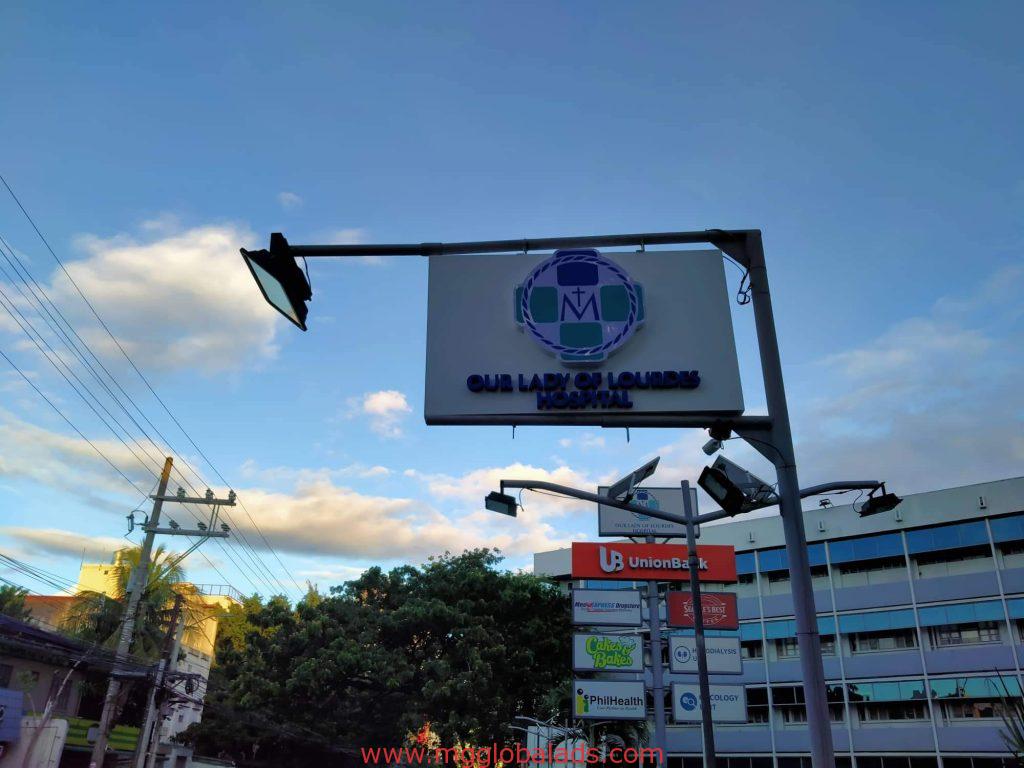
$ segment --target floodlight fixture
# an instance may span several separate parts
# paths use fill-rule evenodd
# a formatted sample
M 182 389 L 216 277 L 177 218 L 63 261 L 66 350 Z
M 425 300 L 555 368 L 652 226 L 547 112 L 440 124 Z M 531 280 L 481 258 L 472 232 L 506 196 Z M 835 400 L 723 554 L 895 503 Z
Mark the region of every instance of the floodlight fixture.
M 721 470 L 712 466 L 708 466 L 703 469 L 697 483 L 728 515 L 734 515 L 742 512 L 747 502 L 746 497 L 741 489 Z
M 902 502 L 902 498 L 893 493 L 887 492 L 883 483 L 871 491 L 868 498 L 860 508 L 857 513 L 862 517 L 878 514 L 890 511 L 894 509 Z M 879 495 L 875 495 L 878 491 L 882 491 Z
M 512 517 L 517 517 L 518 502 L 515 497 L 495 491 L 488 494 L 485 500 L 485 509 Z
M 654 474 L 660 460 L 659 456 L 641 466 L 614 483 L 609 488 L 606 495 L 610 498 L 627 502 L 631 501 L 635 491 L 642 482 Z
M 778 499 L 773 486 L 746 469 L 723 456 L 719 456 L 715 461 L 712 466 L 725 474 L 727 478 L 743 492 L 750 505 L 765 506 L 778 503 Z
M 266 301 L 290 321 L 304 331 L 308 330 L 305 322 L 308 311 L 306 304 L 312 297 L 311 287 L 305 275 L 291 254 L 287 239 L 280 233 L 271 234 L 269 250 L 248 251 L 244 249 L 239 249 Z

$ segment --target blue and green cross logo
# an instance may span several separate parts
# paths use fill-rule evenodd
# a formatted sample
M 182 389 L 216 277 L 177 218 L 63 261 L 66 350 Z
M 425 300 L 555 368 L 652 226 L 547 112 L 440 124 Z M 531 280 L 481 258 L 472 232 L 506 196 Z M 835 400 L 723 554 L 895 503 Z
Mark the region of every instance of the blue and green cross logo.
M 563 361 L 580 363 L 599 362 L 627 342 L 644 321 L 645 315 L 642 289 L 620 266 L 593 249 L 559 250 L 531 271 L 524 283 L 515 288 L 515 318 L 520 327 L 543 347 Z

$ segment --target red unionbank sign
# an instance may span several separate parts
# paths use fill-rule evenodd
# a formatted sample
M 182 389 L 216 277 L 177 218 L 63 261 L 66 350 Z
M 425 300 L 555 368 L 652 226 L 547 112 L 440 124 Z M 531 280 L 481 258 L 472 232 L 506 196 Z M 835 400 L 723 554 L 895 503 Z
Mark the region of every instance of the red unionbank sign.
M 687 547 L 683 545 L 665 544 L 600 543 L 573 543 L 571 578 L 634 580 L 682 581 L 689 580 Z M 702 581 L 733 582 L 737 580 L 734 548 L 726 545 L 702 545 L 697 547 L 700 564 L 699 577 Z
M 734 630 L 738 628 L 737 596 L 733 593 L 708 593 L 702 591 L 701 596 L 702 615 L 705 628 L 710 629 Z M 667 619 L 669 627 L 694 628 L 694 610 L 691 592 L 671 591 L 667 593 Z

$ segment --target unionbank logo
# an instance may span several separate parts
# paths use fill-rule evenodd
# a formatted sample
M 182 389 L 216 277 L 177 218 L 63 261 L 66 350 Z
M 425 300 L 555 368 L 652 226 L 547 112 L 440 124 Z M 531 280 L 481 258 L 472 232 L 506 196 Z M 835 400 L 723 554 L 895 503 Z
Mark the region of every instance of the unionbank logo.
M 599 559 L 601 570 L 607 573 L 613 573 L 624 569 L 624 559 L 622 553 L 616 550 L 610 550 L 603 546 L 599 547 Z
M 515 317 L 518 324 L 539 344 L 565 362 L 600 362 L 627 342 L 644 321 L 643 290 L 620 266 L 593 249 L 559 250 L 532 270 L 522 285 L 515 289 Z

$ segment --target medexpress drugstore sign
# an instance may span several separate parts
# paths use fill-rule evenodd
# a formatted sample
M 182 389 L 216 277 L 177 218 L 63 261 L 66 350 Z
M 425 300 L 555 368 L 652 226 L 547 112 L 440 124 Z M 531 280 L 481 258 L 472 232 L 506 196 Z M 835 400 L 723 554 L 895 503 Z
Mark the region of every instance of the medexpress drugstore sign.
M 573 686 L 573 709 L 575 717 L 586 719 L 605 719 L 638 720 L 646 719 L 646 710 L 644 685 L 642 681 L 631 682 L 580 680 L 576 679 Z
M 606 423 L 609 418 L 628 425 L 631 413 L 736 414 L 744 411 L 722 255 L 717 251 L 666 251 L 602 253 L 592 249 L 573 249 L 542 257 L 522 255 L 447 255 L 430 257 L 425 415 L 427 423 L 517 423 L 516 416 L 542 417 L 545 423 Z
M 579 671 L 643 671 L 643 643 L 641 637 L 634 635 L 575 634 L 573 638 L 573 669 Z
M 598 579 L 680 581 L 690 579 L 687 549 L 684 545 L 661 544 L 602 543 L 585 543 L 577 542 L 572 544 L 571 578 Z M 698 545 L 699 575 L 700 580 L 719 582 L 735 582 L 737 577 L 734 548 L 726 545 Z
M 639 590 L 599 590 L 580 589 L 572 591 L 573 615 L 573 623 L 577 624 L 599 626 L 642 626 L 642 617 L 641 596 Z

